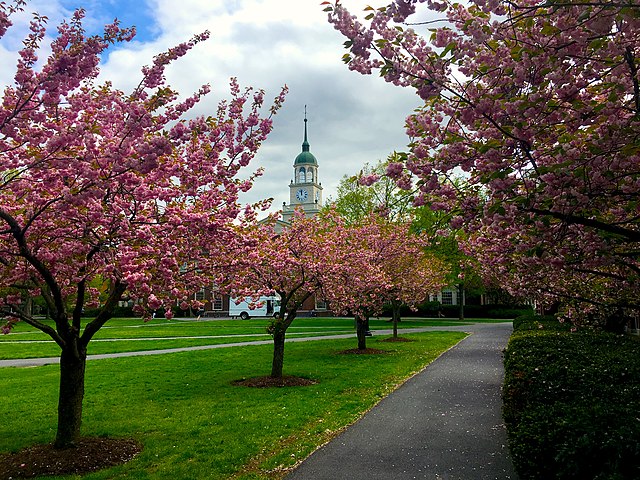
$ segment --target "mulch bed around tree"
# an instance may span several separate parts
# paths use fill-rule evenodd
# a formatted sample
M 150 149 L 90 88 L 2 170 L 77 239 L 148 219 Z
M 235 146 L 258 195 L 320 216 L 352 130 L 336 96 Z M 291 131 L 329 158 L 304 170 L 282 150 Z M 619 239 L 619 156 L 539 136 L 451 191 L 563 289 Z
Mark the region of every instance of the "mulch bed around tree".
M 367 348 L 365 349 L 350 349 L 339 352 L 341 354 L 360 354 L 364 355 L 371 354 L 383 354 L 390 353 L 386 350 L 371 348 Z
M 262 377 L 256 377 L 238 380 L 232 382 L 233 385 L 243 386 L 257 388 L 285 387 L 300 386 L 307 386 L 317 384 L 318 382 L 311 379 L 293 376 L 284 376 L 279 378 L 268 376 L 264 376 Z
M 5 480 L 31 478 L 44 475 L 58 475 L 83 474 L 126 463 L 135 457 L 142 449 L 142 445 L 132 439 L 123 439 L 86 437 L 79 440 L 76 448 L 60 449 L 55 449 L 52 444 L 31 446 L 14 453 L 6 453 L 0 454 L 0 479 Z

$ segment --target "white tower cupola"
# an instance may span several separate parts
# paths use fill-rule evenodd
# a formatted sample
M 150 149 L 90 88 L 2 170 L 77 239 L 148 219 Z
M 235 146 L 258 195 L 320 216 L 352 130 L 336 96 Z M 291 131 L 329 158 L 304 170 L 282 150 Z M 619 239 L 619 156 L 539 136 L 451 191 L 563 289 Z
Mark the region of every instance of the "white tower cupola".
M 304 130 L 304 139 L 302 145 L 302 152 L 295 158 L 293 166 L 294 170 L 294 178 L 289 185 L 290 191 L 290 200 L 289 205 L 283 205 L 283 222 L 290 222 L 294 210 L 298 207 L 302 208 L 307 216 L 312 216 L 318 213 L 322 206 L 322 188 L 321 184 L 318 180 L 318 163 L 315 157 L 310 151 L 308 139 L 306 107 L 305 105 Z

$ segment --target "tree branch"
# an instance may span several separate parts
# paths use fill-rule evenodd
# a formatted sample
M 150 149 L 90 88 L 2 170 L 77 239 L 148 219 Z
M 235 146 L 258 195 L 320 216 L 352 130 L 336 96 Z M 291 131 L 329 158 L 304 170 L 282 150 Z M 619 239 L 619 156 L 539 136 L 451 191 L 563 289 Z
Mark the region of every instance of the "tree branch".
M 25 314 L 21 309 L 14 305 L 10 306 L 16 311 L 12 312 L 6 312 L 5 315 L 20 319 L 22 321 L 47 334 L 63 349 L 65 345 L 65 341 L 58 334 L 55 329 L 37 320 L 30 316 Z
M 115 308 L 126 290 L 127 286 L 126 284 L 118 280 L 116 280 L 112 287 L 108 298 L 97 317 L 87 325 L 80 339 L 81 344 L 86 347 L 91 339 L 108 320 L 112 317 L 114 308 Z
M 35 268 L 42 277 L 49 288 L 55 306 L 56 314 L 56 324 L 60 319 L 60 315 L 64 313 L 65 309 L 62 292 L 52 273 L 37 257 L 33 255 L 28 247 L 24 233 L 17 221 L 7 212 L 0 208 L 0 219 L 2 219 L 8 224 L 11 233 L 19 247 L 19 255 Z
M 576 224 L 585 226 L 624 237 L 635 242 L 640 241 L 640 231 L 637 231 L 621 227 L 603 222 L 598 220 L 586 218 L 574 215 L 534 208 L 528 208 L 526 211 L 540 215 L 547 215 L 560 220 L 569 224 Z

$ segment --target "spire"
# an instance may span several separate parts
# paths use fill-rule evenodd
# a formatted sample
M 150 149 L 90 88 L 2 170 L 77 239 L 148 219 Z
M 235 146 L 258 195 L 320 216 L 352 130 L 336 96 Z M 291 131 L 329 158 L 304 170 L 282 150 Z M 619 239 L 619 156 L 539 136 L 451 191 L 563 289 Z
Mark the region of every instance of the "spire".
M 316 159 L 310 151 L 307 132 L 307 117 L 306 106 L 305 104 L 304 127 L 304 140 L 302 144 L 302 151 L 296 158 L 294 162 L 294 166 L 305 165 L 312 165 L 317 167 L 318 164 Z
M 305 152 L 309 152 L 309 147 L 310 147 L 309 143 L 307 139 L 307 115 L 306 106 L 305 104 L 304 125 L 304 140 L 302 146 L 302 151 Z

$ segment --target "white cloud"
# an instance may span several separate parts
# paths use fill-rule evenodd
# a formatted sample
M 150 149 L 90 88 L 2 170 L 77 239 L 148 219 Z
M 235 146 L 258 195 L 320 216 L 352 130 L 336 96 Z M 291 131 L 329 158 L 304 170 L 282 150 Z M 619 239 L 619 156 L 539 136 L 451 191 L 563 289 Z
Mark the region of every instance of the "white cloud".
M 138 27 L 154 33 L 149 37 L 113 48 L 102 68 L 102 77 L 112 80 L 119 89 L 130 90 L 140 79 L 140 67 L 151 62 L 153 56 L 205 30 L 211 31 L 211 39 L 198 46 L 169 69 L 167 73 L 170 84 L 186 96 L 205 83 L 211 84 L 214 91 L 197 109 L 200 114 L 215 111 L 217 101 L 227 96 L 229 76 L 237 76 L 240 83 L 266 89 L 268 98 L 274 97 L 286 82 L 290 89 L 285 105 L 275 120 L 275 129 L 258 155 L 255 166 L 263 165 L 266 171 L 246 198 L 246 202 L 273 196 L 276 210 L 288 199 L 293 160 L 300 151 L 302 141 L 304 105 L 308 106 L 310 150 L 319 161 L 319 180 L 323 183 L 326 198 L 335 193 L 335 188 L 343 175 L 356 173 L 365 162 L 375 163 L 393 151 L 405 148 L 404 119 L 420 102 L 411 91 L 386 84 L 382 79 L 350 72 L 342 62 L 344 38 L 328 23 L 320 0 L 157 0 L 148 0 L 143 8 L 137 3 L 136 9 L 141 9 L 152 18 L 153 25 L 141 24 L 149 18 L 141 19 Z M 103 2 L 85 0 L 89 25 L 109 21 L 115 16 L 128 18 L 124 9 L 129 2 L 122 0 Z M 54 27 L 65 12 L 60 1 L 41 0 L 30 5 L 31 10 L 47 11 Z M 358 0 L 342 0 L 354 13 L 360 13 L 368 2 Z M 9 54 L 2 49 L 15 49 L 3 39 L 0 43 L 0 62 Z

